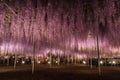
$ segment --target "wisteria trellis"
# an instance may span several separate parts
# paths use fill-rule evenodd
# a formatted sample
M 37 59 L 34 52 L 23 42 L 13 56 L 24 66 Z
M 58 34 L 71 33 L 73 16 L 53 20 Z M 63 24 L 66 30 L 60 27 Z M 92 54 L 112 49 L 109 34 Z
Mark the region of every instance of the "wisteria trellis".
M 69 52 L 65 54 L 72 53 L 70 54 L 78 53 L 80 54 L 88 52 L 86 51 L 91 49 L 90 45 L 91 46 L 92 44 L 92 49 L 94 52 L 96 44 L 96 37 L 98 34 L 99 38 L 99 43 L 102 51 L 104 47 L 104 51 L 101 52 L 108 54 L 106 53 L 115 52 L 110 48 L 116 48 L 118 53 L 119 52 L 120 40 L 120 35 L 119 37 L 120 31 L 120 26 L 119 28 L 120 22 L 120 1 L 118 0 L 0 0 L 0 40 L 1 50 L 3 49 L 3 45 L 9 44 L 10 45 L 16 45 L 20 44 L 19 46 L 23 48 L 22 52 L 26 54 L 31 53 L 33 53 L 33 49 L 30 48 L 36 47 L 35 48 L 35 52 L 39 54 L 41 54 L 45 52 L 45 50 L 52 49 L 60 50 Z M 90 31 L 92 35 L 90 39 L 88 38 L 88 34 Z

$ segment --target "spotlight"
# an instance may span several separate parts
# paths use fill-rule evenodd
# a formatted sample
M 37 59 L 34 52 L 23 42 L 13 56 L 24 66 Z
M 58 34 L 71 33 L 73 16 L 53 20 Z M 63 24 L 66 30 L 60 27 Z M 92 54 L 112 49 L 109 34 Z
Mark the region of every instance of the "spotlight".
M 55 62 L 58 63 L 58 61 Z
M 49 62 L 48 60 L 48 64 L 51 64 L 50 60 Z
M 16 62 L 19 63 L 19 61 Z
M 36 62 L 39 64 L 42 62 L 38 61 Z
M 100 61 L 100 64 L 103 64 L 103 61 Z
M 113 63 L 111 62 L 110 60 L 109 64 Z
M 25 61 L 22 61 L 22 64 L 25 64 Z
M 83 64 L 86 64 L 86 61 L 83 61 Z
M 116 64 L 116 61 L 112 61 L 112 64 Z

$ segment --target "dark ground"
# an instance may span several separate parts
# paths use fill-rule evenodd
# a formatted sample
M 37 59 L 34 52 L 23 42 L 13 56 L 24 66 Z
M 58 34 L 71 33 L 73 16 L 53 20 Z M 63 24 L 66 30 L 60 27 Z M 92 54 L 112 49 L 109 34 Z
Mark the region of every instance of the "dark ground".
M 97 67 L 93 67 L 92 71 L 88 66 L 80 65 L 66 65 L 54 66 L 50 67 L 49 65 L 36 65 L 35 71 L 33 75 L 31 72 L 31 66 L 29 65 L 21 65 L 23 66 L 18 66 L 14 71 L 13 66 L 7 66 L 9 67 L 4 66 L 0 66 L 0 80 L 120 80 L 120 67 L 111 66 L 105 67 L 101 67 L 102 75 L 100 78 L 98 75 L 98 69 Z

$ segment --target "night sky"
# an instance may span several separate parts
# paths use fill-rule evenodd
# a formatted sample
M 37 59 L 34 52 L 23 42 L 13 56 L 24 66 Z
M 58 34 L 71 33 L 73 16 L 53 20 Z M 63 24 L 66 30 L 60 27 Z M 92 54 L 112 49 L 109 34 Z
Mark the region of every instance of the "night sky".
M 52 51 L 55 51 L 64 52 L 67 54 L 72 54 L 76 53 L 79 54 L 88 53 L 88 50 L 92 51 L 93 54 L 95 52 L 96 44 L 96 37 L 98 37 L 101 54 L 106 54 L 104 55 L 111 53 L 119 54 L 120 38 L 120 1 L 118 0 L 0 0 L 0 42 L 1 50 L 4 54 L 6 50 L 11 53 L 15 53 L 19 52 L 27 54 L 29 53 L 33 53 L 34 47 L 35 49 L 35 53 L 41 54 L 45 54 L 52 49 Z

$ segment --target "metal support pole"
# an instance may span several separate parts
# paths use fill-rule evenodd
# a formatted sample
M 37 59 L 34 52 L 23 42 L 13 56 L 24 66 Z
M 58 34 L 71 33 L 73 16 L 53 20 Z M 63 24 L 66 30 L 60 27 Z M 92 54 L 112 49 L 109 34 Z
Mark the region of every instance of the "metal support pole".
M 98 59 L 98 76 L 101 76 L 101 72 L 100 61 L 100 56 L 99 47 L 99 43 L 98 34 L 97 37 L 97 47 Z
M 7 62 L 7 66 L 9 66 L 9 59 L 10 59 L 8 55 Z
M 60 65 L 60 57 L 58 53 L 58 63 L 56 64 Z
M 50 52 L 50 68 L 52 65 L 52 54 Z
M 69 56 L 68 54 L 67 56 L 67 63 L 69 64 L 70 61 Z
M 75 54 L 75 65 L 77 63 L 77 59 Z
M 90 67 L 92 70 L 92 56 L 90 59 Z
M 17 59 L 17 55 L 15 54 L 14 66 L 14 70 L 16 67 Z
M 35 65 L 34 62 L 34 58 L 30 59 L 32 60 L 32 74 L 34 74 L 34 69 Z
M 35 50 L 36 42 L 34 42 L 33 48 L 33 52 L 32 65 L 32 74 L 34 74 L 35 68 Z

